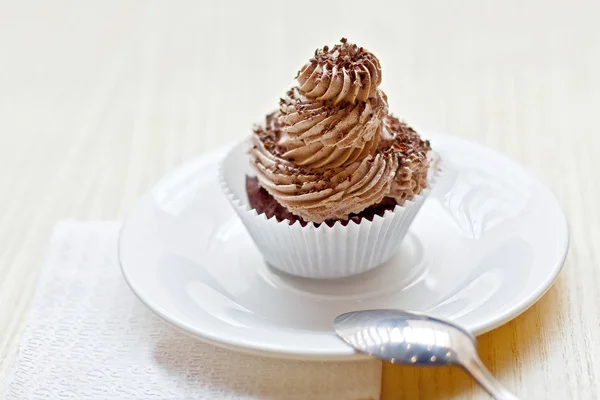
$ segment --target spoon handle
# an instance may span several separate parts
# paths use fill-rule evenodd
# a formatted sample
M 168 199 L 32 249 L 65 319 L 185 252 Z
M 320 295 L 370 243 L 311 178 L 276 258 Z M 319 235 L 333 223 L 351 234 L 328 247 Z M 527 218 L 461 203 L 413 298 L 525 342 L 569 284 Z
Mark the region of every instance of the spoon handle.
M 464 369 L 496 400 L 519 400 L 519 398 L 512 394 L 497 381 L 484 365 L 479 358 L 474 357 L 465 361 L 463 364 Z

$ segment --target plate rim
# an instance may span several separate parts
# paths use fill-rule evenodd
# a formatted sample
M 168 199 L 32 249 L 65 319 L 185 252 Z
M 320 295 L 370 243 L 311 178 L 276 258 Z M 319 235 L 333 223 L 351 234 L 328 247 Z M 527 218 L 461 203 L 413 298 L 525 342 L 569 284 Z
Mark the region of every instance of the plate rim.
M 135 284 L 128 275 L 122 255 L 122 244 L 125 230 L 128 228 L 133 211 L 146 200 L 157 181 L 154 185 L 141 196 L 133 205 L 125 217 L 119 231 L 117 250 L 118 261 L 120 269 L 127 284 L 136 297 L 153 313 L 179 331 L 191 337 L 219 347 L 248 354 L 277 358 L 320 361 L 352 361 L 370 359 L 369 355 L 364 355 L 348 347 L 347 351 L 319 352 L 309 346 L 303 351 L 279 349 L 267 345 L 259 346 L 252 342 L 245 342 L 216 336 L 208 332 L 199 329 L 169 315 L 163 308 L 147 299 L 136 289 Z M 548 269 L 549 272 L 544 280 L 538 283 L 536 290 L 531 293 L 510 310 L 505 311 L 489 321 L 477 324 L 469 329 L 474 335 L 479 336 L 495 329 L 518 317 L 539 301 L 554 284 L 563 269 L 570 247 L 570 233 L 566 213 L 552 190 L 545 185 L 530 169 L 506 155 L 493 148 L 482 145 L 478 143 L 448 134 L 427 131 L 421 135 L 426 138 L 458 141 L 488 151 L 518 166 L 544 190 L 557 208 L 561 226 L 559 240 L 565 245 L 560 249 L 560 255 L 555 265 Z M 200 158 L 212 153 L 224 152 L 240 141 L 236 141 L 206 151 L 171 168 L 161 179 L 173 171 L 178 170 Z

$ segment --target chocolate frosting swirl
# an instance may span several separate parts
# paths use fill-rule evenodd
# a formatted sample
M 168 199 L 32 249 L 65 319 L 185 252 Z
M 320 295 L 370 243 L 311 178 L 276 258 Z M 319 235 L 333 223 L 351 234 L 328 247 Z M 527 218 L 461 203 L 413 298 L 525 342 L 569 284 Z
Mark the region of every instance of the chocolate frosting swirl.
M 287 150 L 282 156 L 285 160 L 292 160 L 299 166 L 314 168 L 333 168 L 350 164 L 373 152 L 377 146 L 381 135 L 382 121 L 388 110 L 385 94 L 380 91 L 372 98 L 364 102 L 348 103 L 336 106 L 320 101 L 311 101 L 300 95 L 297 89 L 292 89 L 288 94 L 287 98 L 281 100 L 278 120 L 285 135 L 280 141 L 280 145 L 284 146 Z
M 344 102 L 354 103 L 358 101 L 364 102 L 369 98 L 376 96 L 378 86 L 381 82 L 381 69 L 379 61 L 373 54 L 354 44 L 348 44 L 346 39 L 342 39 L 341 44 L 335 46 L 330 50 L 327 45 L 322 49 L 317 50 L 314 57 L 300 70 L 297 77 L 300 92 L 308 99 L 331 101 L 334 105 Z
M 280 102 L 280 110 L 267 116 L 265 124 L 255 128 L 249 153 L 260 185 L 292 213 L 307 221 L 318 223 L 333 219 L 345 219 L 389 197 L 401 205 L 427 186 L 428 159 L 429 143 L 421 140 L 415 131 L 388 114 L 387 97 L 378 87 L 381 80 L 381 72 L 378 60 L 370 53 L 343 40 L 340 45 L 318 51 L 315 56 L 300 72 L 298 78 L 300 86 L 290 90 Z M 346 89 L 346 76 L 353 86 Z

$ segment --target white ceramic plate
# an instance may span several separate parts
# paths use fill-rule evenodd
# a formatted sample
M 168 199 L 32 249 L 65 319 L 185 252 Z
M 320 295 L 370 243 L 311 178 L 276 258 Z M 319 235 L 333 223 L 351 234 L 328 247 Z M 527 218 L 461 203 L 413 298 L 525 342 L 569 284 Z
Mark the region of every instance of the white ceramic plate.
M 281 274 L 267 267 L 243 226 L 220 189 L 217 178 L 217 167 L 227 148 L 200 156 L 169 174 L 138 202 L 124 224 L 120 239 L 120 261 L 125 278 L 140 300 L 162 318 L 191 335 L 220 346 L 271 356 L 318 359 L 354 358 L 359 356 L 333 334 L 332 321 L 338 314 L 357 309 L 396 308 L 420 311 L 456 321 L 478 335 L 514 318 L 538 300 L 552 284 L 561 268 L 568 249 L 568 231 L 565 217 L 552 194 L 520 166 L 489 149 L 448 136 L 427 135 L 444 162 L 444 174 L 414 222 L 397 255 L 383 266 L 359 276 L 330 281 L 302 279 Z

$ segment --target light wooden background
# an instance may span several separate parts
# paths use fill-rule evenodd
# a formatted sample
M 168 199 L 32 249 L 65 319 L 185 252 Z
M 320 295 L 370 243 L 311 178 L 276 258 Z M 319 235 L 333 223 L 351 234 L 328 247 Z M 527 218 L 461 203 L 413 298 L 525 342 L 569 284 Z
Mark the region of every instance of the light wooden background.
M 599 196 L 600 32 L 600 2 L 530 0 L 409 2 L 345 1 L 288 2 L 104 1 L 55 0 L 30 2 L 0 1 L 0 383 L 6 375 L 23 329 L 23 316 L 34 288 L 51 229 L 58 219 L 121 219 L 137 198 L 171 167 L 217 145 L 247 135 L 252 124 L 276 106 L 298 69 L 317 47 L 346 36 L 376 53 L 383 64 L 383 86 L 394 112 L 422 129 L 444 131 L 496 148 L 525 164 L 554 190 L 569 216 L 572 243 L 567 263 L 556 285 L 540 302 L 516 320 L 480 338 L 480 355 L 501 381 L 525 399 L 599 398 L 600 394 L 600 233 Z M 383 399 L 487 398 L 460 370 L 448 368 L 425 370 L 384 366 Z

